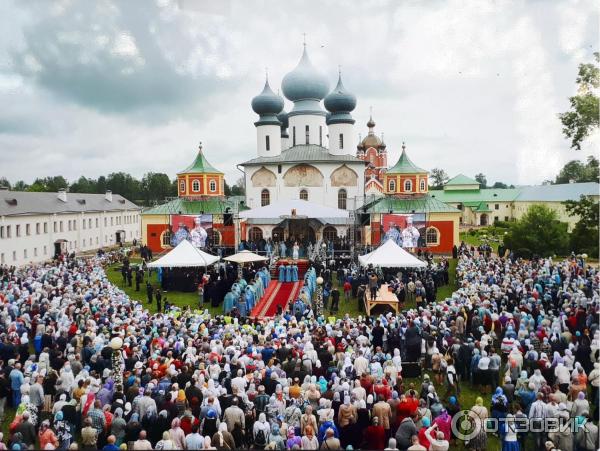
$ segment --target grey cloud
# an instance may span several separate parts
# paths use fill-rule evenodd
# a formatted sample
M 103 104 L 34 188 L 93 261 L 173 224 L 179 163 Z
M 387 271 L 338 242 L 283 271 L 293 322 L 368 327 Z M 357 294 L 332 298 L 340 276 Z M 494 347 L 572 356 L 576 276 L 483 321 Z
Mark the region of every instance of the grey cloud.
M 299 60 L 305 31 L 311 59 L 328 77 L 333 88 L 340 63 L 345 85 L 358 97 L 355 132 L 364 134 L 371 104 L 379 133 L 384 132 L 392 164 L 399 156 L 402 141 L 406 141 L 411 158 L 422 168 L 443 167 L 449 174 L 485 172 L 489 179 L 513 183 L 543 180 L 556 169 L 543 162 L 519 175 L 519 154 L 529 155 L 533 145 L 564 162 L 575 157 L 553 122 L 575 89 L 574 80 L 581 55 L 598 33 L 590 18 L 595 7 L 590 1 L 558 8 L 518 1 L 501 5 L 493 1 L 404 2 L 366 1 L 360 2 L 295 0 L 287 2 L 265 0 L 228 2 L 227 7 L 205 11 L 198 0 L 104 0 L 96 2 L 0 2 L 0 22 L 11 20 L 7 27 L 0 23 L 0 72 L 20 78 L 25 85 L 8 93 L 0 78 L 0 103 L 9 106 L 0 112 L 0 166 L 15 179 L 62 173 L 70 180 L 82 174 L 93 177 L 120 169 L 139 176 L 148 171 L 161 171 L 173 176 L 193 159 L 198 141 L 203 140 L 209 161 L 225 172 L 230 184 L 240 176 L 234 165 L 255 155 L 255 117 L 249 100 L 262 89 L 265 65 L 274 89 Z M 543 66 L 526 62 L 542 55 Z M 531 129 L 536 133 L 536 142 L 530 142 Z M 546 128 L 556 128 L 557 133 L 547 134 Z M 526 68 L 527 81 L 519 71 Z
M 161 11 L 153 1 L 130 1 L 113 3 L 114 11 L 106 7 L 107 2 L 71 2 L 60 15 L 51 14 L 52 3 L 20 3 L 22 7 L 42 10 L 29 12 L 34 16 L 33 22 L 24 29 L 24 46 L 12 54 L 12 65 L 15 71 L 56 95 L 83 106 L 105 112 L 134 114 L 149 120 L 181 116 L 195 108 L 200 100 L 231 86 L 233 82 L 215 74 L 214 64 L 207 62 L 212 55 L 207 51 L 205 62 L 200 59 L 194 72 L 185 69 L 187 55 L 181 49 L 188 50 L 193 46 L 184 33 L 170 32 L 169 27 L 177 29 L 178 23 L 160 21 Z M 203 46 L 198 43 L 194 43 L 196 51 Z

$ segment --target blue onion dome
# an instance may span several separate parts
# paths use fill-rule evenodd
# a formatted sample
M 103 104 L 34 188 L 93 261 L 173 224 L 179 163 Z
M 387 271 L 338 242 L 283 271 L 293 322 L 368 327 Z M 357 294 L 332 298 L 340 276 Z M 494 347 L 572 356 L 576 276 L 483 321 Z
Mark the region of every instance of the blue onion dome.
M 342 82 L 341 75 L 340 72 L 337 84 L 333 91 L 326 96 L 324 100 L 324 105 L 327 110 L 333 113 L 340 112 L 348 112 L 353 111 L 356 106 L 356 96 L 346 90 Z
M 252 108 L 258 115 L 275 115 L 282 111 L 284 106 L 284 102 L 282 98 L 274 93 L 271 89 L 267 79 L 263 91 L 252 99 Z
M 289 124 L 288 114 L 285 110 L 281 110 L 281 112 L 277 114 L 277 118 L 281 123 L 282 124 L 281 127 L 283 129 L 287 129 Z
M 314 67 L 309 58 L 305 47 L 301 58 L 295 69 L 285 75 L 282 82 L 282 88 L 284 96 L 292 101 L 296 101 L 310 99 L 319 101 L 325 97 L 329 91 L 329 84 L 327 78 L 323 75 Z

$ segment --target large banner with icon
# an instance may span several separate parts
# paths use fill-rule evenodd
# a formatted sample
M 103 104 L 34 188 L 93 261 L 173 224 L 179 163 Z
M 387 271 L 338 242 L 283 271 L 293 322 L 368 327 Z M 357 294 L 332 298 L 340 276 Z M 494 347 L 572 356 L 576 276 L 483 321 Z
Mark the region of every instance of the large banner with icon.
M 213 227 L 213 219 L 211 214 L 201 214 L 199 215 L 171 215 L 171 246 L 175 247 L 182 241 L 186 239 L 192 243 L 197 248 L 205 248 L 207 244 L 208 233 L 207 231 Z
M 415 213 L 413 214 L 384 214 L 382 221 L 384 236 L 382 242 L 392 239 L 400 246 L 404 248 L 414 248 L 424 246 L 424 231 L 426 227 L 426 213 Z

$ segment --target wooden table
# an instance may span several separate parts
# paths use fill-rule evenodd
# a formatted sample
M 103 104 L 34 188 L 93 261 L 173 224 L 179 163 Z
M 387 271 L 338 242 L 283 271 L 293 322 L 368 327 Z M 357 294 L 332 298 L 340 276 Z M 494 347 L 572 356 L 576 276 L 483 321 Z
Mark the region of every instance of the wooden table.
M 370 300 L 370 292 L 367 291 L 365 294 L 366 298 L 366 311 L 367 315 L 371 315 L 371 310 L 374 306 L 379 305 L 385 305 L 390 306 L 398 315 L 399 311 L 399 302 L 397 297 L 394 293 L 389 291 L 387 284 L 382 284 L 378 292 L 375 300 Z

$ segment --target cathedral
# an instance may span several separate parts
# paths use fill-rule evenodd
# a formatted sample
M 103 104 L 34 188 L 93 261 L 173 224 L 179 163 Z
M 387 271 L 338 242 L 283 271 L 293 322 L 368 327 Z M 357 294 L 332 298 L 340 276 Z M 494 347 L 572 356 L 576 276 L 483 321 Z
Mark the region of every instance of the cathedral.
M 336 85 L 331 90 L 328 78 L 312 64 L 305 45 L 298 65 L 283 77 L 280 88 L 283 96 L 274 93 L 268 77 L 261 92 L 252 99 L 251 108 L 256 114 L 256 152 L 254 157 L 240 164 L 244 173 L 245 194 L 243 198 L 225 196 L 223 173 L 209 163 L 201 146 L 191 165 L 177 174 L 178 197 L 142 212 L 142 238 L 155 253 L 170 248 L 179 235 L 185 235 L 196 228 L 207 231 L 203 243 L 224 253 L 230 253 L 242 243 L 263 252 L 266 241 L 298 243 L 306 249 L 318 242 L 334 243 L 347 254 L 357 247 L 375 245 L 391 236 L 412 248 L 426 248 L 437 253 L 450 253 L 458 241 L 459 209 L 444 203 L 428 193 L 428 172 L 412 163 L 404 143 L 398 161 L 388 168 L 388 150 L 382 135 L 377 136 L 372 113 L 367 124 L 368 131 L 365 137 L 357 137 L 352 114 L 357 104 L 356 96 L 345 87 L 339 71 Z M 411 231 L 410 240 L 405 237 L 407 229 Z M 286 99 L 290 107 L 286 112 Z
M 288 113 L 284 108 L 284 99 L 273 92 L 267 80 L 261 93 L 252 99 L 252 108 L 259 118 L 255 123 L 257 138 L 257 157 L 240 164 L 244 167 L 247 206 L 251 208 L 264 206 L 281 201 L 299 199 L 345 210 L 355 208 L 358 202 L 362 203 L 364 192 L 364 161 L 356 156 L 356 147 L 354 127 L 355 121 L 351 114 L 356 106 L 356 97 L 344 87 L 340 73 L 335 87 L 331 91 L 327 78 L 317 70 L 311 62 L 305 45 L 302 56 L 297 66 L 283 77 L 281 88 L 283 95 L 294 105 Z

